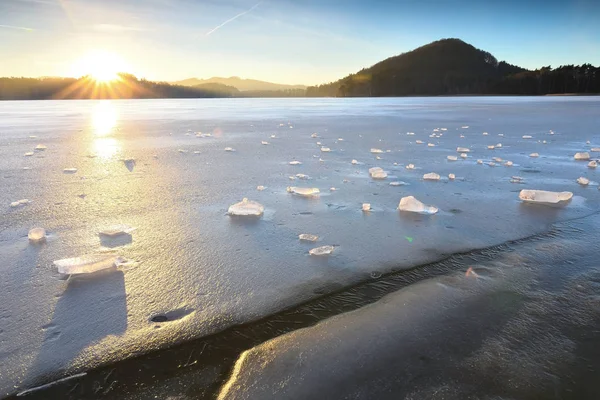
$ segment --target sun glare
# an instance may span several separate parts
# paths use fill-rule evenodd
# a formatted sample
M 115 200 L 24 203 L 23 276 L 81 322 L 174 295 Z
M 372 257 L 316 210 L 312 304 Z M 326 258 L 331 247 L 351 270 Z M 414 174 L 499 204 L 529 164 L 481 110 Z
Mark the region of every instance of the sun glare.
M 118 79 L 118 74 L 121 72 L 127 72 L 128 70 L 126 63 L 116 54 L 104 51 L 92 51 L 84 56 L 74 64 L 74 75 L 78 77 L 87 75 L 99 82 L 109 82 Z

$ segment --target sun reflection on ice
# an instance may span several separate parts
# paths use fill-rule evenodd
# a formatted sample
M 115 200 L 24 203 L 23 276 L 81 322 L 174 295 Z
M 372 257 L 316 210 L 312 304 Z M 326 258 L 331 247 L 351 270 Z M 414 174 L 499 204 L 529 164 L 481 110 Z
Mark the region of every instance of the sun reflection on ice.
M 94 131 L 96 136 L 105 136 L 109 134 L 117 124 L 117 117 L 118 117 L 116 109 L 110 101 L 101 101 L 94 107 L 92 115 L 92 123 Z
M 105 159 L 110 158 L 116 154 L 120 149 L 119 143 L 116 139 L 103 137 L 104 138 L 96 138 L 93 143 L 94 150 L 94 154 L 99 157 Z

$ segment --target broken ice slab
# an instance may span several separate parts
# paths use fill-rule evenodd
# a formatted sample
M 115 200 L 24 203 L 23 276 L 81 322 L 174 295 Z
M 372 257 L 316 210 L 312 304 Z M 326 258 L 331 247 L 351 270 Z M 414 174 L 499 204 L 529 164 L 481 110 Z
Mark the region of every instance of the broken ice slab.
M 426 180 L 438 180 L 440 179 L 440 175 L 436 173 L 432 172 L 431 173 L 427 173 L 423 175 L 423 179 Z
M 455 178 L 455 174 L 451 173 L 448 175 L 448 178 L 451 180 L 455 180 L 456 176 Z
M 495 146 L 493 145 L 489 145 L 488 144 L 487 149 L 491 149 L 489 150 L 494 149 L 495 149 Z
M 585 186 L 589 185 L 589 179 L 584 177 L 579 177 L 576 182 L 583 186 Z
M 500 143 L 499 143 L 494 146 L 497 148 L 502 148 L 502 144 Z
M 10 207 L 13 208 L 19 207 L 30 203 L 30 200 L 26 199 L 23 199 L 13 202 L 10 203 Z
M 319 140 L 318 142 L 315 143 L 320 146 L 322 144 Z
M 513 162 L 511 161 L 506 161 L 504 165 L 508 167 L 513 166 Z
M 467 153 L 461 153 L 460 156 L 461 158 L 466 159 L 468 157 Z
M 462 125 L 462 129 L 467 129 L 470 127 L 467 125 L 463 126 Z
M 45 229 L 41 228 L 32 228 L 28 233 L 28 238 L 31 243 L 41 243 L 45 241 L 46 239 L 46 233 Z
M 297 237 L 299 237 L 299 240 L 304 241 L 316 242 L 317 241 L 319 237 L 317 235 L 309 234 L 301 234 Z
M 54 261 L 54 264 L 57 268 L 59 273 L 65 275 L 69 275 L 86 274 L 95 272 L 106 269 L 117 267 L 127 263 L 127 260 L 122 257 L 109 254 L 92 254 L 78 257 L 65 259 Z
M 490 163 L 489 161 L 487 165 L 491 167 L 495 167 L 496 165 L 496 163 L 492 161 Z
M 370 203 L 363 203 L 362 206 L 362 211 L 369 211 L 371 210 L 371 206 Z
M 188 153 L 188 150 L 180 149 L 178 149 L 178 152 L 181 153 Z
M 315 256 L 320 256 L 329 255 L 333 253 L 335 247 L 328 245 L 310 249 L 308 254 Z
M 332 187 L 328 190 L 333 191 L 335 191 L 338 190 L 334 187 Z
M 390 186 L 400 186 L 407 185 L 407 183 L 402 181 L 394 181 L 389 183 Z
M 302 162 L 294 160 L 295 161 L 291 161 L 290 160 L 289 165 L 301 165 L 302 163 Z
M 225 146 L 224 151 L 229 152 L 233 152 L 236 150 L 230 147 L 226 147 Z
M 404 168 L 409 169 L 415 169 L 415 165 L 413 164 L 409 164 Z
M 593 152 L 600 152 L 600 147 L 593 147 L 595 148 L 591 148 L 590 151 Z
M 383 179 L 387 178 L 387 174 L 382 168 L 378 167 L 374 167 L 369 169 L 369 173 L 372 179 Z
M 416 140 L 415 143 L 418 144 L 423 144 L 424 142 L 420 140 Z
M 458 153 L 466 153 L 470 152 L 470 149 L 469 148 L 461 147 L 457 147 L 457 149 L 456 149 Z
M 548 205 L 558 205 L 563 204 L 569 201 L 572 197 L 574 193 L 568 192 L 555 192 L 540 190 L 522 190 L 519 194 L 520 199 L 525 202 L 541 204 Z
M 264 145 L 269 145 L 269 142 L 265 141 L 261 141 L 261 144 Z
M 435 144 L 431 143 L 428 143 L 427 146 L 430 147 L 435 147 Z
M 252 201 L 247 198 L 243 198 L 243 200 L 230 206 L 227 213 L 231 216 L 261 216 L 264 211 L 264 206 L 258 202 Z
M 379 160 L 383 159 L 379 156 L 376 156 L 377 161 L 378 160 Z
M 372 148 L 371 147 L 370 152 L 374 154 L 378 154 L 383 153 L 383 150 L 376 148 Z
M 34 152 L 27 152 L 23 155 L 26 156 L 33 156 L 34 154 Z
M 483 160 L 479 159 L 477 160 L 477 164 L 483 164 Z
M 257 190 L 260 191 L 261 191 L 265 190 L 265 186 L 261 185 L 259 185 L 258 187 L 257 185 Z
M 496 162 L 501 162 L 503 161 L 502 158 L 498 157 L 493 157 L 492 160 Z
M 269 137 L 272 138 L 276 138 L 276 136 L 277 135 L 273 134 Z
M 39 144 L 33 149 L 37 151 L 42 151 L 47 149 L 47 146 L 40 144 Z
M 317 138 L 318 137 L 317 133 L 313 133 L 312 135 L 311 133 L 311 138 Z
M 589 167 L 587 168 L 596 168 L 597 166 L 597 161 L 593 160 L 589 162 L 587 166 Z
M 351 162 L 352 165 L 357 165 L 358 163 L 359 162 L 355 159 L 354 158 Z
M 294 176 L 289 176 L 288 178 L 291 180 L 295 180 L 298 179 Z
M 586 161 L 590 159 L 590 154 L 587 152 L 579 152 L 575 154 L 574 157 L 575 160 L 584 160 Z
M 331 149 L 328 147 L 321 147 L 321 152 L 331 152 Z
M 313 188 L 295 187 L 287 187 L 286 189 L 288 193 L 289 193 L 305 197 L 309 197 L 318 196 L 320 192 L 321 191 L 317 188 Z
M 484 136 L 488 136 L 488 132 L 483 132 L 482 135 Z
M 77 172 L 77 168 L 66 168 L 62 170 L 64 171 L 62 172 L 67 173 L 71 173 L 69 174 L 75 173 Z
M 136 228 L 132 227 L 128 225 L 114 225 L 102 230 L 98 233 L 101 236 L 112 237 L 116 237 L 121 235 L 125 235 L 129 234 L 135 230 Z
M 450 161 L 457 161 L 458 159 L 458 157 L 457 156 L 453 156 L 449 155 L 448 157 L 447 155 L 447 160 Z
M 299 173 L 300 174 L 296 174 L 296 176 L 298 179 L 307 180 L 311 178 L 308 175 Z
M 401 199 L 398 206 L 398 210 L 408 212 L 427 214 L 434 214 L 439 211 L 437 207 L 432 206 L 428 206 L 418 200 L 413 196 L 406 196 Z
M 529 157 L 534 158 L 535 158 L 539 157 L 539 153 L 531 153 L 529 156 Z

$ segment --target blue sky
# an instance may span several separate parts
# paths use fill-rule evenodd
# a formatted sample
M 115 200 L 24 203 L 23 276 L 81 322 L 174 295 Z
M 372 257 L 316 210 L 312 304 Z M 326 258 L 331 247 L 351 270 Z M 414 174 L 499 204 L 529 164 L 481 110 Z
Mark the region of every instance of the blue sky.
M 316 84 L 335 80 L 386 58 L 415 48 L 441 38 L 456 37 L 492 53 L 499 59 L 528 68 L 552 65 L 590 63 L 600 66 L 600 0 L 547 1 L 529 0 L 514 1 L 382 0 L 155 0 L 0 0 L 0 76 L 66 76 L 82 73 L 73 68 L 86 53 L 95 50 L 113 53 L 124 61 L 130 73 L 149 79 L 170 81 L 192 77 L 238 76 L 284 83 Z

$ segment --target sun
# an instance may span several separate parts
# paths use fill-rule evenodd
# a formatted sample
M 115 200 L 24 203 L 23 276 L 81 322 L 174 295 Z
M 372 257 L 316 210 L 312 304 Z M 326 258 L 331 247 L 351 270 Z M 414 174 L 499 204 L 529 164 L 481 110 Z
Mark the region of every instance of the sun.
M 73 74 L 78 77 L 83 76 L 89 76 L 97 82 L 105 83 L 119 79 L 119 73 L 127 71 L 128 67 L 124 60 L 114 53 L 101 50 L 95 50 L 89 52 L 76 62 L 73 67 Z

